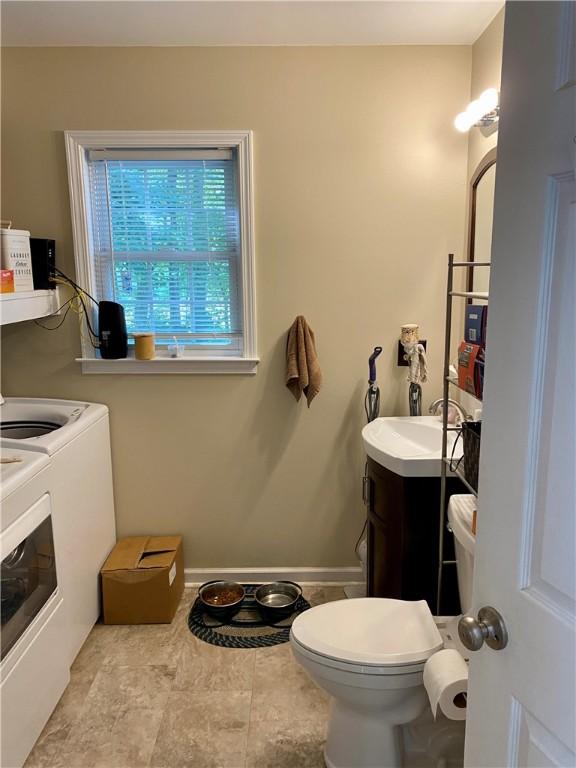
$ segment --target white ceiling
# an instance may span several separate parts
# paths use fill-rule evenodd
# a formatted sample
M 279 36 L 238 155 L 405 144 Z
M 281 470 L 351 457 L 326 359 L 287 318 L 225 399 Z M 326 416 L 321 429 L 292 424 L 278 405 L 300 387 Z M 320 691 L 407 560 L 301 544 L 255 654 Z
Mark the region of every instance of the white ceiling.
M 360 45 L 473 44 L 503 5 L 503 0 L 460 0 L 455 2 L 395 0 L 152 0 L 2 0 L 2 44 L 6 46 L 163 46 L 216 45 Z

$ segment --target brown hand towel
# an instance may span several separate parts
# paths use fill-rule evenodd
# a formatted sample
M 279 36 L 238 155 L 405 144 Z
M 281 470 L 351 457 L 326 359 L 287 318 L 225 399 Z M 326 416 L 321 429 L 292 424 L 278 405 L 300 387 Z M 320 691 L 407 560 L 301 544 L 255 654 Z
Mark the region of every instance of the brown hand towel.
M 288 333 L 286 353 L 286 385 L 298 402 L 300 400 L 302 392 L 306 395 L 308 406 L 319 391 L 322 383 L 322 375 L 318 360 L 315 344 L 315 337 L 306 320 L 303 316 L 297 316 Z

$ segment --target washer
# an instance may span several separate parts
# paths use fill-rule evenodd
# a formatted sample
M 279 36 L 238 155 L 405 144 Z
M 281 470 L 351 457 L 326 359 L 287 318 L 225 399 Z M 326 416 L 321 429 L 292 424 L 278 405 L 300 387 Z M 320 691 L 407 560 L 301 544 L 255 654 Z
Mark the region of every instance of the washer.
M 0 765 L 21 768 L 69 681 L 69 666 L 67 638 L 67 625 L 56 540 L 51 494 L 52 468 L 50 458 L 45 454 L 28 451 L 2 450 L 2 459 L 14 462 L 0 464 L 1 529 L 0 534 L 1 614 L 0 667 L 1 728 Z
M 1 448 L 45 453 L 51 462 L 51 494 L 54 511 L 54 530 L 61 567 L 61 579 L 67 624 L 67 644 L 69 665 L 73 661 L 100 613 L 99 570 L 116 541 L 108 410 L 106 405 L 54 399 L 7 398 L 0 408 Z

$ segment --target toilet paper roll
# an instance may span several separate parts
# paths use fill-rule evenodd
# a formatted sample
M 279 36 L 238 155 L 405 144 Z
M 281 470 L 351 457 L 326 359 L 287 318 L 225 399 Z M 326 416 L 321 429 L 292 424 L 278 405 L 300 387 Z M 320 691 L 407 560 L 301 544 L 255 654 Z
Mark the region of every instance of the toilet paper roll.
M 468 682 L 468 664 L 455 649 L 442 649 L 429 658 L 424 666 L 423 680 L 425 688 L 428 694 L 433 714 L 436 718 L 438 705 L 445 716 L 453 720 L 466 720 L 466 702 Z

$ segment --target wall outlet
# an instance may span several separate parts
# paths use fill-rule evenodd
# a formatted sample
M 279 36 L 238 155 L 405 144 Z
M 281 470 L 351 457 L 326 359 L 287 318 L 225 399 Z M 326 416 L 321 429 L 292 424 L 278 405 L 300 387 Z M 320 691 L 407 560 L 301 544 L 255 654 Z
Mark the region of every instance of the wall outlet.
M 400 366 L 408 367 L 408 362 L 404 358 L 404 349 L 402 344 L 400 340 L 398 340 L 398 352 L 397 365 Z M 427 348 L 427 340 L 422 339 L 418 341 L 423 345 L 425 351 Z

